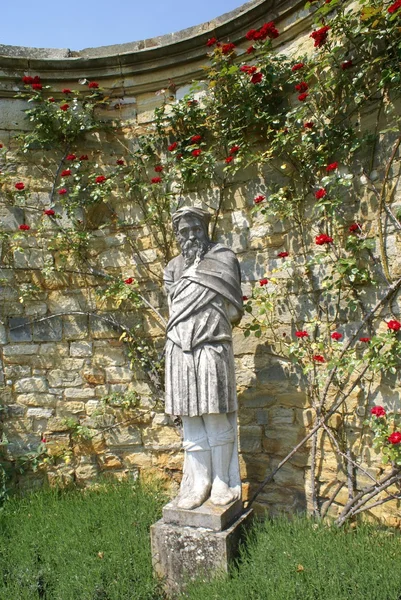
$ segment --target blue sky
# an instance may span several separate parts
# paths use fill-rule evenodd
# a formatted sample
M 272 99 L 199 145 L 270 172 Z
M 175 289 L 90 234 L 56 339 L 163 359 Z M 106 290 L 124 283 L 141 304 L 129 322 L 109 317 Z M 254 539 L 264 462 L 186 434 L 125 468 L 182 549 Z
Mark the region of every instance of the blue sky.
M 124 43 L 173 32 L 207 21 L 244 4 L 245 0 L 110 0 L 34 0 L 3 0 L 1 10 L 0 44 L 40 47 L 67 48 L 74 50 L 105 45 Z

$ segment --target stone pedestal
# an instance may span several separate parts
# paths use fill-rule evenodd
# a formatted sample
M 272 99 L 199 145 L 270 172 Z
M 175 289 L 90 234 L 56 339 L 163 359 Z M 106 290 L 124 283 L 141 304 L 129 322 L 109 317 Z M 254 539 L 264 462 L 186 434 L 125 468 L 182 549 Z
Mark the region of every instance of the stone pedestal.
M 198 578 L 209 579 L 214 574 L 221 572 L 227 572 L 229 564 L 237 555 L 240 540 L 245 528 L 249 526 L 252 516 L 252 509 L 242 513 L 242 502 L 238 501 L 224 507 L 213 506 L 209 501 L 197 509 L 187 510 L 178 509 L 174 501 L 165 506 L 163 510 L 163 518 L 151 527 L 151 539 L 153 567 L 156 575 L 164 580 L 165 590 L 170 597 L 182 591 L 188 581 Z

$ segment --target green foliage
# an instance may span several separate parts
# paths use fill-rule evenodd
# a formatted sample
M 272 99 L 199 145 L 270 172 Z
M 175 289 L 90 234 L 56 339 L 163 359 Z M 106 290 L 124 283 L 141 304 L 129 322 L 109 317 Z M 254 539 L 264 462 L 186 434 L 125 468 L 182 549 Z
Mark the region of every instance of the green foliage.
M 156 485 L 111 484 L 101 484 L 94 490 L 61 492 L 57 490 L 34 493 L 22 499 L 11 498 L 0 515 L 0 533 L 2 541 L 0 549 L 0 597 L 12 600 L 35 600 L 40 598 L 71 600 L 78 598 L 82 600 L 128 600 L 134 597 L 139 600 L 155 600 L 162 597 L 159 584 L 152 575 L 149 528 L 160 516 L 162 506 L 166 501 L 164 494 Z
M 400 532 L 392 530 L 380 530 L 370 526 L 359 526 L 355 529 L 338 529 L 309 520 L 295 517 L 291 522 L 284 518 L 276 518 L 256 527 L 242 551 L 238 567 L 232 570 L 230 579 L 223 577 L 205 584 L 198 583 L 190 587 L 185 596 L 190 600 L 217 600 L 223 597 L 233 600 L 240 600 L 245 597 L 254 600 L 349 600 L 366 600 L 397 600 L 401 592 L 401 578 L 396 566 L 401 546 Z

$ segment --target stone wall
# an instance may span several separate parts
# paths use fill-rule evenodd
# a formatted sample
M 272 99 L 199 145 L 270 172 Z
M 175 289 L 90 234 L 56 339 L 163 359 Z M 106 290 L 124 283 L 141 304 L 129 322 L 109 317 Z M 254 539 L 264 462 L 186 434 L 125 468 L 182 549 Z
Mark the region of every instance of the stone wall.
M 122 339 L 120 326 L 136 327 L 163 347 L 163 327 L 159 315 L 166 316 L 166 302 L 159 284 L 163 266 L 159 252 L 139 222 L 137 211 L 121 197 L 113 198 L 113 209 L 130 227 L 101 227 L 104 218 L 99 208 L 91 215 L 99 228 L 94 230 L 89 257 L 99 268 L 122 279 L 133 276 L 140 284 L 142 294 L 156 310 L 138 311 L 127 302 L 118 307 L 96 296 L 96 279 L 72 271 L 62 275 L 45 270 L 48 261 L 57 266 L 65 257 L 58 251 L 47 257 L 32 236 L 22 238 L 10 264 L 1 264 L 0 340 L 3 417 L 3 432 L 8 441 L 7 452 L 9 460 L 35 449 L 44 437 L 50 454 L 63 460 L 48 464 L 48 478 L 87 483 L 103 472 L 116 476 L 160 474 L 178 486 L 182 461 L 179 426 L 165 416 L 147 375 L 138 365 L 132 368 L 128 348 Z M 190 82 L 200 76 L 207 59 L 206 40 L 213 35 L 236 43 L 243 52 L 245 31 L 273 19 L 282 35 L 274 42 L 278 51 L 288 54 L 312 50 L 309 35 L 312 16 L 301 4 L 255 0 L 213 22 L 170 36 L 123 45 L 76 52 L 0 47 L 0 140 L 7 150 L 7 169 L 29 183 L 39 208 L 48 204 L 48 183 L 38 161 L 28 166 L 17 163 L 15 135 L 29 127 L 23 112 L 27 104 L 14 95 L 23 74 L 38 74 L 60 98 L 62 88 L 77 88 L 79 79 L 97 80 L 115 100 L 102 116 L 108 120 L 121 119 L 117 136 L 105 133 L 81 147 L 94 163 L 107 170 L 153 119 L 153 110 L 162 102 L 159 89 L 171 90 L 171 95 L 180 100 L 188 91 Z M 233 334 L 237 368 L 241 473 L 246 499 L 269 472 L 302 439 L 313 421 L 302 379 L 286 360 L 277 358 L 266 340 L 254 337 L 245 338 L 243 330 L 249 320 L 247 316 Z M 252 213 L 253 197 L 266 192 L 272 173 L 250 168 L 236 175 L 224 190 L 224 209 L 216 228 L 215 239 L 232 247 L 241 262 L 244 295 L 249 296 L 259 280 L 277 269 L 276 277 L 283 277 L 276 255 L 285 246 L 291 248 L 291 224 L 272 219 L 268 222 Z M 306 445 L 279 472 L 258 498 L 258 508 L 289 512 L 310 507 L 309 469 L 311 448 Z M 15 232 L 24 217 L 34 228 L 40 226 L 38 212 L 28 207 L 20 208 L 1 204 L 0 215 L 3 231 Z M 337 463 L 328 441 L 324 457 L 319 455 L 321 485 L 331 489 L 337 482 Z M 372 393 L 376 403 L 391 396 L 397 406 L 400 389 L 397 383 L 376 381 Z M 218 190 L 194 190 L 185 200 L 218 208 Z M 397 504 L 392 502 L 377 510 L 388 522 L 397 522 Z M 401 274 L 395 234 L 389 240 L 389 258 Z M 71 420 L 92 433 L 92 439 L 71 436 Z M 291 333 L 292 314 L 281 314 L 280 334 Z M 360 433 L 367 409 L 361 409 L 354 419 L 354 429 Z M 36 286 L 35 296 L 20 301 L 25 285 Z M 140 399 L 139 407 L 120 406 L 121 397 Z M 18 484 L 31 487 L 37 479 L 24 473 Z M 293 298 L 303 313 L 308 312 L 308 298 Z M 381 469 L 379 461 L 371 461 L 367 468 L 377 476 Z M 42 236 L 51 235 L 52 224 L 46 224 Z M 346 501 L 345 491 L 337 496 L 337 505 Z M 111 398 L 105 409 L 102 404 L 104 397 Z M 366 128 L 375 118 L 366 116 Z M 132 243 L 140 250 L 134 255 Z

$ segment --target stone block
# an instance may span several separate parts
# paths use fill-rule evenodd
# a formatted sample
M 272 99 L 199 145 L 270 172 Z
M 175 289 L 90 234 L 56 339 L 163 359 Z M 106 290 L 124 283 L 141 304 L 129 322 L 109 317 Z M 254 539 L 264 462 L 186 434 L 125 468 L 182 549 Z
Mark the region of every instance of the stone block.
M 243 505 L 241 499 L 224 506 L 219 506 L 212 504 L 210 500 L 207 501 L 199 507 L 191 510 L 182 509 L 177 507 L 177 499 L 173 500 L 163 507 L 163 519 L 165 523 L 174 524 L 183 527 L 193 527 L 209 529 L 213 531 L 221 531 L 226 529 L 243 513 Z
M 56 406 L 57 400 L 57 396 L 52 394 L 38 393 L 29 393 L 25 394 L 21 394 L 16 396 L 16 403 L 26 406 L 31 406 L 52 407 Z
M 65 388 L 65 399 L 93 399 L 95 396 L 95 388 L 87 388 L 78 387 L 74 388 Z
M 121 446 L 125 447 L 129 446 L 140 445 L 142 444 L 141 433 L 140 429 L 136 427 L 128 426 L 126 427 L 117 427 L 106 432 L 105 435 L 105 440 L 108 446 L 114 447 L 114 446 L 118 447 Z
M 253 454 L 258 453 L 262 451 L 262 427 L 258 426 L 241 426 L 240 428 L 239 441 L 240 451 Z
M 83 377 L 87 383 L 94 385 L 101 385 L 105 383 L 105 374 L 103 370 L 101 369 L 91 368 L 87 368 L 82 372 Z
M 54 413 L 54 409 L 36 408 L 28 408 L 26 417 L 32 417 L 42 419 L 49 419 Z
M 154 450 L 179 450 L 181 447 L 181 437 L 177 428 L 164 426 L 159 428 L 150 428 L 144 429 L 143 436 L 144 447 Z
M 119 338 L 122 332 L 109 323 L 99 319 L 95 316 L 90 316 L 89 323 L 90 331 L 92 339 L 100 339 Z
M 9 335 L 9 342 L 27 342 L 32 341 L 32 327 L 30 321 L 27 317 L 13 317 L 8 319 Z
M 69 315 L 63 317 L 63 336 L 65 340 L 73 340 L 82 339 L 88 336 L 88 316 L 84 315 Z
M 39 350 L 38 344 L 11 344 L 4 347 L 3 352 L 4 356 L 9 357 L 15 357 L 24 356 L 37 355 Z
M 56 317 L 46 320 L 33 323 L 33 341 L 50 342 L 61 341 L 62 337 L 62 321 L 60 317 Z
M 14 389 L 16 393 L 22 393 L 37 392 L 42 393 L 48 391 L 48 385 L 47 381 L 45 377 L 29 377 L 20 379 L 15 383 Z
M 196 579 L 201 579 L 209 581 L 212 576 L 224 572 L 228 572 L 229 566 L 237 556 L 240 541 L 252 518 L 252 511 L 248 511 L 241 516 L 226 530 L 217 532 L 209 529 L 175 525 L 170 523 L 165 523 L 163 519 L 154 524 L 151 529 L 152 562 L 156 575 L 163 579 L 165 590 L 170 597 L 183 592 L 188 581 Z
M 86 341 L 77 341 L 75 342 L 71 342 L 70 347 L 70 357 L 91 357 L 93 350 L 93 343 Z
M 6 406 L 6 412 L 7 416 L 11 418 L 16 417 L 20 417 L 24 416 L 25 412 L 25 407 L 18 404 L 10 404 Z
M 133 377 L 133 371 L 128 367 L 109 367 L 106 371 L 106 378 L 107 382 L 112 383 L 128 383 L 132 381 Z
M 48 376 L 49 385 L 56 388 L 61 388 L 69 386 L 73 386 L 76 387 L 82 385 L 84 382 L 80 374 L 73 371 L 57 369 L 49 371 Z

